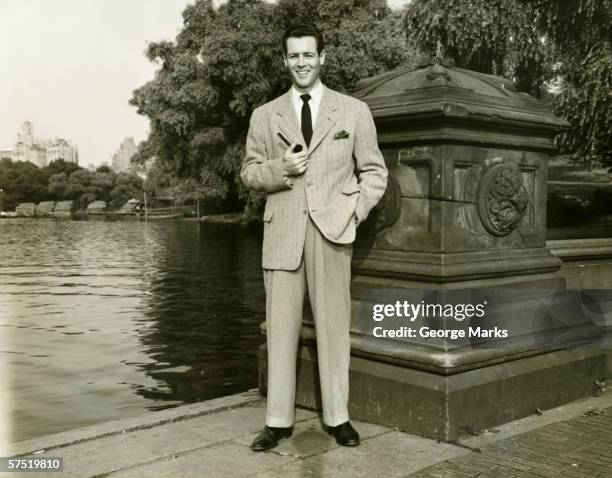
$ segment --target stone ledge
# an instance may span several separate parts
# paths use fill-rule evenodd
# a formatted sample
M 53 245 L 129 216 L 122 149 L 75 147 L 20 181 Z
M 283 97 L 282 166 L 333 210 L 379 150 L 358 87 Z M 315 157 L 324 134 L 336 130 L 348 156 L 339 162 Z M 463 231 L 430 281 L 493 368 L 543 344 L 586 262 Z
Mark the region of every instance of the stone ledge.
M 566 240 L 551 240 L 546 242 L 546 245 L 550 250 L 553 255 L 565 261 L 589 260 L 598 259 L 608 259 L 612 258 L 612 239 L 570 239 Z
M 139 416 L 117 420 L 107 422 L 56 434 L 1 446 L 0 447 L 0 456 L 19 456 L 30 455 L 40 451 L 64 447 L 108 436 L 116 435 L 137 430 L 142 430 L 165 424 L 246 406 L 262 401 L 262 397 L 255 388 L 243 393 L 178 407 L 153 413 L 147 413 Z

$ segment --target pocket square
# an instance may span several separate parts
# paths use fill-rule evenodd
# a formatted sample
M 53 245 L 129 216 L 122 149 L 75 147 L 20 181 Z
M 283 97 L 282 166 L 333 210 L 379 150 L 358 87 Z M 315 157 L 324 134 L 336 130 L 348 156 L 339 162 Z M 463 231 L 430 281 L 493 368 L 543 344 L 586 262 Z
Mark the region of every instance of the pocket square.
M 346 130 L 341 130 L 334 135 L 334 140 L 341 139 L 349 138 L 350 135 L 349 132 L 345 131 Z

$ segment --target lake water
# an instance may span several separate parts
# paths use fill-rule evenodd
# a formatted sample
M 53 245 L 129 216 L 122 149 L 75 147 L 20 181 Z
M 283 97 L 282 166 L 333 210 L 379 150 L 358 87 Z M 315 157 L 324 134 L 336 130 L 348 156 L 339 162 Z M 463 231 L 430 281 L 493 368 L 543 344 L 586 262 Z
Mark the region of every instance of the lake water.
M 36 219 L 1 219 L 0 224 L 0 360 L 9 374 L 2 391 L 4 415 L 11 417 L 10 441 L 19 441 L 71 429 L 243 391 L 257 385 L 257 348 L 263 341 L 258 325 L 266 318 L 261 268 L 260 232 L 236 226 L 206 225 L 192 222 L 72 221 Z

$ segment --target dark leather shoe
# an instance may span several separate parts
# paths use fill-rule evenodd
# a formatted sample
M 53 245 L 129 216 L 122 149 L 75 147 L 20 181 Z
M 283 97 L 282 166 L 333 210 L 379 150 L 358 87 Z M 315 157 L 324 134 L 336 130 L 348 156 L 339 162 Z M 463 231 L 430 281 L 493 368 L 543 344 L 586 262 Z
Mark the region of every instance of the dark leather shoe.
M 351 426 L 349 421 L 335 427 L 328 427 L 329 434 L 335 437 L 337 443 L 343 446 L 356 446 L 360 444 L 360 437 L 357 431 Z
M 251 449 L 254 451 L 264 451 L 273 448 L 278 445 L 278 441 L 283 438 L 290 437 L 292 434 L 292 427 L 287 428 L 271 427 L 265 426 L 263 430 L 260 432 L 251 445 Z

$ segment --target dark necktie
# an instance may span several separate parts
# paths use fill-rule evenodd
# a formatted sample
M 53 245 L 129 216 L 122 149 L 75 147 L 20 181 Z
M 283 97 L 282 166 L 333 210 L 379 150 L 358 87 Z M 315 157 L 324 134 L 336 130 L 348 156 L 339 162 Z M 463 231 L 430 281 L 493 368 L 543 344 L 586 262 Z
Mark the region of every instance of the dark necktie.
M 311 98 L 310 94 L 305 94 L 300 96 L 303 102 L 301 114 L 301 127 L 302 131 L 307 147 L 309 146 L 313 133 L 312 126 L 311 111 L 308 102 Z

